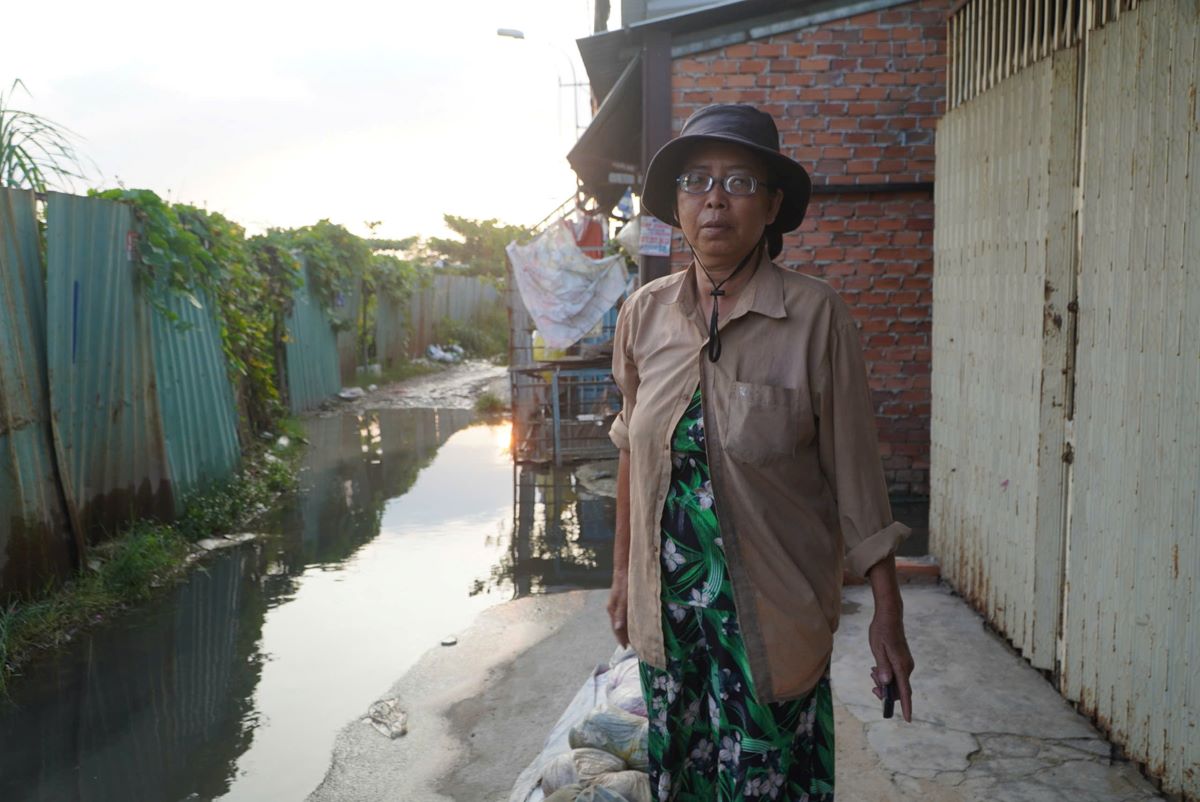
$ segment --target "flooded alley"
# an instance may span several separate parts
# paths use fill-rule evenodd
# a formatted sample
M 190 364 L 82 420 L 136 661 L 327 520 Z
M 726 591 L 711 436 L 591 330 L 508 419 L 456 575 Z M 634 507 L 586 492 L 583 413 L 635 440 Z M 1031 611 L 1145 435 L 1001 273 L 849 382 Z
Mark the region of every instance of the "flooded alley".
M 610 577 L 613 503 L 569 469 L 514 468 L 510 454 L 511 427 L 506 420 L 481 420 L 469 409 L 415 407 L 386 403 L 376 410 L 361 402 L 305 421 L 308 446 L 297 494 L 255 525 L 256 542 L 215 555 L 155 602 L 94 627 L 59 652 L 33 663 L 11 684 L 11 700 L 0 708 L 0 798 L 7 800 L 235 800 L 302 799 L 323 781 L 337 731 L 356 719 L 425 653 L 464 630 L 485 609 L 521 596 L 572 587 L 606 587 Z M 593 468 L 587 482 L 602 485 L 607 472 Z

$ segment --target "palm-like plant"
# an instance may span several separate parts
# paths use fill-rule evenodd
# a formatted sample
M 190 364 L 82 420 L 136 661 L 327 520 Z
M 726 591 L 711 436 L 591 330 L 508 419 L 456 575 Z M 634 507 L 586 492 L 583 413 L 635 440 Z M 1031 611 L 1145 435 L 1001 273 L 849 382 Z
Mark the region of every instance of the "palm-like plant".
M 69 185 L 72 179 L 83 179 L 85 176 L 73 143 L 77 136 L 68 129 L 42 116 L 13 106 L 13 97 L 18 89 L 30 94 L 20 79 L 15 79 L 6 94 L 0 90 L 0 187 L 32 189 L 38 192 L 46 192 L 59 182 Z

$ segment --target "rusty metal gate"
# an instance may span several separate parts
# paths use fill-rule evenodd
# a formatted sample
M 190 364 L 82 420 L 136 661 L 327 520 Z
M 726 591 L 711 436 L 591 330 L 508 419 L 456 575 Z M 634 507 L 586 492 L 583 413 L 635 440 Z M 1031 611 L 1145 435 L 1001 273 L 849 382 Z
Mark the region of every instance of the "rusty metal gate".
M 1200 609 L 1200 340 L 1200 58 L 1200 7 L 1189 0 L 970 0 L 956 8 L 949 21 L 948 107 L 937 141 L 931 537 L 945 575 L 1037 667 L 1052 671 L 1060 690 L 1173 793 L 1200 800 L 1200 675 L 1196 662 Z

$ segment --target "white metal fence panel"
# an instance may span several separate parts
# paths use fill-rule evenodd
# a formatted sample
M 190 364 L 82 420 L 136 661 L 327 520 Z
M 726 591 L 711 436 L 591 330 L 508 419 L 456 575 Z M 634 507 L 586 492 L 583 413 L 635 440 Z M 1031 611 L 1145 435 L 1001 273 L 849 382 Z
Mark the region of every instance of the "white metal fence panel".
M 1064 366 L 1067 348 L 1064 318 L 1070 274 L 1071 203 L 1074 166 L 1076 50 L 1067 50 L 1035 64 L 947 114 L 940 123 L 937 147 L 933 392 L 930 525 L 933 551 L 941 561 L 943 574 L 1039 667 L 1053 668 L 1059 612 L 1063 490 Z M 1053 526 L 1039 526 L 1039 519 L 1053 519 Z
M 1113 738 L 1163 780 L 1165 790 L 1200 800 L 1200 662 L 1197 658 L 1200 602 L 1195 580 L 1200 572 L 1200 175 L 1200 116 L 1196 100 L 1200 77 L 1198 6 L 1194 1 L 1158 0 L 1139 4 L 1090 36 L 1088 44 L 1075 435 L 1064 632 L 1063 691 L 1111 730 Z

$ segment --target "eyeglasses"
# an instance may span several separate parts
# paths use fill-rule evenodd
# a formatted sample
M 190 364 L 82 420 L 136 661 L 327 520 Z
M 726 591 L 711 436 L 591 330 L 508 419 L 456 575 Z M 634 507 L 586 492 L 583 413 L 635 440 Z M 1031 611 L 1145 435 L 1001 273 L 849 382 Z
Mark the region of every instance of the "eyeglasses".
M 754 194 L 760 185 L 759 180 L 752 175 L 738 174 L 729 175 L 719 180 L 710 174 L 699 172 L 686 172 L 676 179 L 677 186 L 685 193 L 695 195 L 702 195 L 710 192 L 718 181 L 727 194 L 734 196 L 749 196 Z M 764 181 L 761 186 L 769 186 Z

